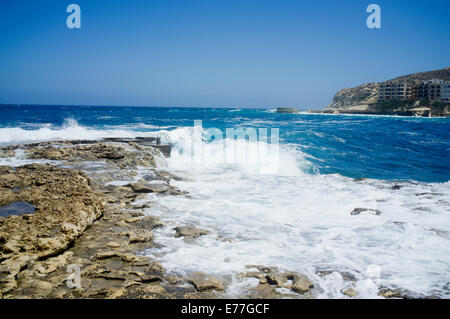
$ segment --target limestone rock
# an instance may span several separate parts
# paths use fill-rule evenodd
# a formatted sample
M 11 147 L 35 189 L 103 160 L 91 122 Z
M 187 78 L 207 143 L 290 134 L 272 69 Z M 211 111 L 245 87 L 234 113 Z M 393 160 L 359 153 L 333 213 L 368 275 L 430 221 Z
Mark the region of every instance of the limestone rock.
M 56 257 L 50 258 L 42 262 L 37 263 L 34 267 L 34 271 L 35 270 L 41 274 L 47 274 L 51 273 L 55 271 L 59 268 L 64 266 L 67 264 L 67 260 L 73 256 L 73 252 L 67 251 L 66 252 Z
M 89 179 L 85 173 L 72 170 L 59 168 L 49 165 L 30 164 L 11 170 L 0 170 L 0 207 L 15 202 L 22 202 L 29 203 L 35 207 L 35 213 L 21 216 L 10 216 L 3 218 L 0 224 L 0 233 L 3 238 L 14 239 L 0 247 L 0 257 L 5 258 L 10 258 L 12 254 L 34 255 L 40 258 L 51 256 L 63 251 L 89 226 L 102 215 L 105 205 L 101 196 L 92 190 Z M 4 179 L 4 175 L 15 177 Z M 11 193 L 11 189 L 18 190 Z
M 127 263 L 139 261 L 141 260 L 138 256 L 128 253 L 126 253 L 121 255 L 121 260 L 125 262 L 129 262 Z
M 286 274 L 279 274 L 269 273 L 265 278 L 269 284 L 279 286 L 277 287 L 282 287 L 286 281 L 287 279 L 287 278 Z
M 199 272 L 196 272 L 191 274 L 189 278 L 189 282 L 194 285 L 194 286 L 198 291 L 211 290 L 209 289 L 223 290 L 224 288 L 222 283 L 221 280 L 215 277 L 209 276 Z
M 348 296 L 351 297 L 356 297 L 358 295 L 356 291 L 352 288 L 347 288 L 349 289 L 344 289 L 346 290 L 342 291 L 343 294 Z
M 385 298 L 399 298 L 406 299 L 411 297 L 408 291 L 401 289 L 397 288 L 393 289 L 387 288 L 381 288 L 379 292 L 379 295 Z
M 191 239 L 196 238 L 200 236 L 210 234 L 210 231 L 204 229 L 198 228 L 191 226 L 179 226 L 174 228 L 175 232 L 175 237 L 184 237 L 188 239 Z
M 272 299 L 278 297 L 278 296 L 274 287 L 268 284 L 260 284 L 255 287 L 250 288 L 249 290 L 250 296 L 251 298 L 262 299 Z
M 126 219 L 125 222 L 130 223 L 134 223 L 140 220 L 142 218 L 138 217 L 133 217 Z
M 110 250 L 108 251 L 100 252 L 95 254 L 92 259 L 94 260 L 98 260 L 111 258 L 116 257 L 120 257 L 120 256 L 116 251 Z
M 153 240 L 153 234 L 149 231 L 145 229 L 134 229 L 132 230 L 131 230 L 126 233 L 129 238 L 129 243 L 133 243 L 146 242 Z
M 314 285 L 306 276 L 298 274 L 294 274 L 287 278 L 293 280 L 293 284 L 291 286 L 291 290 L 298 293 L 302 294 L 308 292 L 312 287 L 313 289 Z
M 169 186 L 164 184 L 158 183 L 148 183 L 143 180 L 139 181 L 139 182 L 131 184 L 130 185 L 134 192 L 139 193 L 161 193 L 166 192 L 169 188 Z
M 157 262 L 151 262 L 146 269 L 144 273 L 141 277 L 142 282 L 148 283 L 149 282 L 158 281 L 162 281 L 164 277 L 165 274 L 165 270 L 161 264 Z
M 14 150 L 10 149 L 0 149 L 0 158 L 6 158 L 13 157 L 15 154 Z
M 10 239 L 4 244 L 2 248 L 4 252 L 9 253 L 13 253 L 15 254 L 19 252 L 20 251 L 20 247 L 18 241 L 14 239 Z
M 145 216 L 135 223 L 134 222 L 134 227 L 139 228 L 150 230 L 155 229 L 153 228 L 161 227 L 164 225 L 162 221 L 157 217 L 153 216 Z
M 120 246 L 121 245 L 116 242 L 110 242 L 106 245 L 109 247 L 114 248 L 119 248 Z

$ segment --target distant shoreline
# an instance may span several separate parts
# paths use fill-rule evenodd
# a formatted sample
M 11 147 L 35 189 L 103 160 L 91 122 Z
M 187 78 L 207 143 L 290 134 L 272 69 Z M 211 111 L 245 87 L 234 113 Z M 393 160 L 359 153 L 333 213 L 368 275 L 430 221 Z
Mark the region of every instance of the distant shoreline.
M 449 118 L 450 115 L 446 115 L 442 116 L 442 115 L 437 116 L 435 115 L 431 116 L 427 113 L 426 115 L 422 115 L 409 111 L 384 112 L 378 111 L 360 111 L 340 110 L 338 109 L 334 110 L 328 109 L 323 110 L 310 110 L 306 113 L 315 114 L 340 115 L 363 115 L 386 116 L 397 116 L 402 117 L 425 118 Z

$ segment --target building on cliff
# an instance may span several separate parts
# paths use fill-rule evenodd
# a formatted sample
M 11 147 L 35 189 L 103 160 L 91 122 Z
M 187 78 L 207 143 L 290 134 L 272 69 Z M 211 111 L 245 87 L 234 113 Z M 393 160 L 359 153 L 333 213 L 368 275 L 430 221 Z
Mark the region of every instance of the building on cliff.
M 414 100 L 424 100 L 439 101 L 441 96 L 441 85 L 445 82 L 442 80 L 437 79 L 434 79 L 430 80 L 424 81 L 419 84 L 415 85 L 414 90 L 414 97 L 413 95 Z
M 441 85 L 441 102 L 450 102 L 450 81 L 447 81 L 442 84 Z
M 400 82 L 396 81 L 390 81 L 392 82 L 387 82 L 379 85 L 378 94 L 378 100 L 381 101 L 406 100 L 412 99 L 413 86 L 409 83 L 405 81 Z
M 448 102 L 450 97 L 450 81 L 446 81 L 439 79 L 433 79 L 414 83 L 404 81 L 391 81 L 380 84 L 378 90 L 378 101 L 391 101 L 414 100 L 427 100 L 441 102 Z

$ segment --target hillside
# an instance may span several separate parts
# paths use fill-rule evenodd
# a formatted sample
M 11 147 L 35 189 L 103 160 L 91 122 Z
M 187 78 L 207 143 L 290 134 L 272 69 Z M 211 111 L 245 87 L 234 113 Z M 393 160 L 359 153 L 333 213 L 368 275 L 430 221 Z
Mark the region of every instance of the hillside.
M 368 83 L 352 88 L 347 88 L 339 91 L 333 98 L 333 99 L 326 109 L 333 109 L 356 110 L 362 111 L 368 108 L 369 104 L 377 103 L 377 90 L 380 84 L 391 81 L 405 81 L 410 82 L 423 81 L 433 79 L 440 79 L 450 81 L 450 67 L 448 67 L 443 69 L 411 74 L 398 77 L 384 82 L 376 83 Z

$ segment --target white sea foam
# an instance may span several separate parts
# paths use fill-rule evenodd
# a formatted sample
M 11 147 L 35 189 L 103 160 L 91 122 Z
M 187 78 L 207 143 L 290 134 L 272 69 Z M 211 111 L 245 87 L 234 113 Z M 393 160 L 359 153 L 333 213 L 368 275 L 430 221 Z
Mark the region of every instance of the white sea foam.
M 341 291 L 350 285 L 338 272 L 350 272 L 356 279 L 356 288 L 362 297 L 377 297 L 378 285 L 385 287 L 400 287 L 419 294 L 449 297 L 450 267 L 450 182 L 440 184 L 428 183 L 402 183 L 400 189 L 393 190 L 391 182 L 372 180 L 357 181 L 338 175 L 314 175 L 303 173 L 303 169 L 311 164 L 295 146 L 283 145 L 278 156 L 268 157 L 279 169 L 271 174 L 262 174 L 250 166 L 216 161 L 195 162 L 186 160 L 178 151 L 191 141 L 192 128 L 179 128 L 168 132 L 176 148 L 167 163 L 169 169 L 188 179 L 171 183 L 191 194 L 191 198 L 181 196 L 162 197 L 148 196 L 156 204 L 147 212 L 161 217 L 167 226 L 156 231 L 156 240 L 164 247 L 147 252 L 157 256 L 169 272 L 181 274 L 193 271 L 201 271 L 219 276 L 232 275 L 244 270 L 246 264 L 260 264 L 305 273 L 314 281 L 319 297 L 342 297 Z M 47 126 L 29 130 L 18 128 L 0 128 L 0 144 L 56 139 L 96 139 L 104 137 L 129 137 L 155 135 L 122 128 L 103 130 L 83 127 L 70 120 L 64 127 L 54 128 Z M 212 234 L 198 238 L 193 245 L 173 236 L 173 226 L 191 224 L 211 230 Z M 255 280 L 234 281 L 227 291 L 229 296 L 236 296 L 247 287 L 258 284 Z M 28 163 L 19 150 L 14 158 L 0 160 L 0 164 L 16 166 Z M 377 209 L 383 212 L 378 216 L 368 213 L 352 216 L 349 212 L 358 207 Z M 219 155 L 220 143 L 205 144 L 207 156 Z M 316 274 L 318 269 L 327 269 L 336 271 L 325 276 Z M 373 269 L 379 269 L 379 278 L 373 274 Z
M 58 162 L 56 161 L 41 159 L 40 160 L 34 159 L 27 159 L 25 155 L 25 153 L 22 149 L 18 149 L 16 150 L 15 151 L 15 155 L 12 157 L 0 158 L 0 165 L 2 165 L 14 167 L 35 163 L 40 164 L 55 164 Z
M 78 139 L 93 140 L 108 137 L 125 137 L 148 136 L 154 135 L 154 133 L 146 132 L 144 133 L 118 127 L 105 130 L 86 127 L 79 125 L 74 119 L 70 119 L 61 127 L 52 127 L 48 125 L 43 125 L 38 128 L 30 130 L 19 127 L 5 128 L 0 128 L 0 144 L 12 144 L 30 142 L 53 140 L 73 140 Z
M 151 250 L 148 254 L 165 252 L 163 256 L 158 258 L 170 272 L 182 274 L 194 271 L 201 271 L 219 276 L 232 275 L 244 270 L 246 264 L 260 264 L 305 273 L 315 282 L 319 297 L 343 297 L 341 291 L 349 285 L 338 272 L 350 272 L 356 279 L 356 288 L 362 297 L 378 297 L 378 285 L 385 287 L 399 287 L 418 294 L 448 297 L 448 289 L 450 261 L 450 182 L 439 184 L 401 183 L 402 189 L 393 190 L 391 182 L 372 180 L 357 181 L 338 175 L 312 175 L 303 173 L 301 168 L 308 165 L 303 154 L 296 149 L 281 147 L 279 172 L 272 174 L 257 174 L 244 166 L 222 163 L 197 163 L 187 162 L 175 152 L 168 161 L 168 168 L 188 177 L 188 181 L 172 182 L 178 187 L 189 192 L 192 197 L 160 197 L 158 203 L 169 210 L 152 210 L 151 214 L 159 214 L 167 226 L 157 231 L 156 240 L 164 245 L 162 249 Z M 191 224 L 213 231 L 211 235 L 200 237 L 194 245 L 173 237 L 173 226 Z M 169 133 L 174 144 L 185 143 L 190 133 L 188 129 L 179 129 Z M 381 210 L 382 214 L 378 216 L 366 212 L 352 216 L 349 212 L 358 207 Z M 234 297 L 245 288 L 245 284 L 234 281 L 227 293 Z M 317 275 L 318 268 L 336 271 L 326 276 Z M 373 275 L 373 269 L 379 269 L 379 278 Z M 205 146 L 212 149 L 219 147 L 213 143 Z

